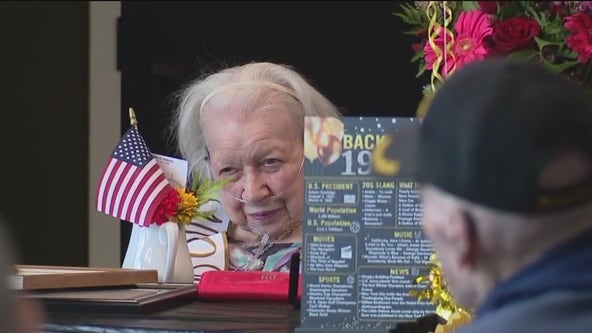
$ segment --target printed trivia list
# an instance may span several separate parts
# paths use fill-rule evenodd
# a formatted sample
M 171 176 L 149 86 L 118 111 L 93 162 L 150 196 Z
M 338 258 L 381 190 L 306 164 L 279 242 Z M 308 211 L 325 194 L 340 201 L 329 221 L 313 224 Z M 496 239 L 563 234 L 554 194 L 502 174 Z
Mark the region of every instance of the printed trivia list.
M 308 158 L 305 165 L 305 187 L 303 289 L 300 332 L 361 330 L 383 332 L 402 321 L 411 321 L 434 312 L 434 305 L 426 301 L 420 301 L 409 295 L 409 291 L 425 288 L 414 283 L 415 278 L 426 273 L 426 265 L 433 250 L 431 245 L 421 230 L 421 205 L 417 183 L 409 174 L 403 173 L 388 177 L 373 172 L 371 161 L 374 148 L 385 136 L 397 132 L 399 128 L 413 129 L 419 125 L 413 118 L 378 118 L 346 117 L 339 119 L 341 125 L 332 117 L 327 125 L 326 118 L 307 117 L 305 124 L 305 154 Z M 323 143 L 336 141 L 342 144 L 325 147 Z

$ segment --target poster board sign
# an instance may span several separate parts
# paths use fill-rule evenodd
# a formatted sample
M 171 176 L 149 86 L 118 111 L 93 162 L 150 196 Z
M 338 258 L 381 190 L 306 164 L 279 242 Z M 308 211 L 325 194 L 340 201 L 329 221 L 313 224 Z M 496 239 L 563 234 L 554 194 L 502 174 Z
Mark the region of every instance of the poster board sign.
M 355 117 L 331 118 L 306 117 L 305 122 L 305 185 L 303 267 L 303 290 L 301 308 L 301 324 L 296 332 L 386 332 L 399 322 L 410 321 L 435 312 L 435 306 L 428 301 L 420 301 L 408 295 L 410 290 L 424 288 L 413 283 L 416 277 L 425 274 L 433 248 L 420 228 L 421 205 L 411 163 L 413 142 L 397 142 L 396 161 L 397 174 L 393 176 L 380 176 L 372 166 L 372 155 L 378 143 L 387 138 L 397 140 L 396 133 L 417 131 L 419 124 L 416 118 Z

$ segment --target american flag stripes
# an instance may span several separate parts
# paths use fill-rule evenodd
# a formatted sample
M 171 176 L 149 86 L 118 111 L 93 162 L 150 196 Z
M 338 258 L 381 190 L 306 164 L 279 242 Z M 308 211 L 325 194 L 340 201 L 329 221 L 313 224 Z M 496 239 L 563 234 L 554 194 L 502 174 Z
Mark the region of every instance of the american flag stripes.
M 99 179 L 96 195 L 96 207 L 98 211 L 126 221 L 146 226 L 150 225 L 154 214 L 157 208 L 166 195 L 172 188 L 164 173 L 150 152 L 136 125 L 132 125 L 124 135 L 111 155 Z

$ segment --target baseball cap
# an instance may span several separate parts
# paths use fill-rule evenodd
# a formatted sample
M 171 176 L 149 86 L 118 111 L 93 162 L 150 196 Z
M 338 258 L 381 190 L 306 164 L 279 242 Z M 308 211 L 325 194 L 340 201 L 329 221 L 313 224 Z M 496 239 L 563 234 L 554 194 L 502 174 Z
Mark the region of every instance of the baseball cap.
M 495 209 L 516 213 L 533 214 L 564 209 L 592 200 L 592 174 L 563 187 L 545 188 L 541 186 L 540 175 L 549 162 L 564 152 L 576 151 L 592 162 L 592 106 L 585 91 L 563 77 L 537 64 L 505 58 L 493 58 L 468 64 L 449 77 L 438 90 L 419 129 L 416 162 L 418 181 L 432 184 L 444 191 L 471 202 Z

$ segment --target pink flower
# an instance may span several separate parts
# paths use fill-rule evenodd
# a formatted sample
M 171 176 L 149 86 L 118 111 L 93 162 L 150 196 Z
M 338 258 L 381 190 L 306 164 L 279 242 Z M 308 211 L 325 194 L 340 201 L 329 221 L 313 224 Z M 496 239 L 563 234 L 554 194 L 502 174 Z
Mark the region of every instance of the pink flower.
M 571 33 L 566 39 L 566 45 L 578 54 L 577 60 L 584 65 L 592 60 L 592 34 L 589 32 L 592 31 L 592 20 L 588 14 L 582 12 L 571 16 L 566 16 L 564 27 Z
M 492 34 L 492 29 L 489 15 L 482 11 L 477 10 L 466 12 L 461 12 L 454 26 L 456 32 L 451 49 L 452 53 L 446 53 L 446 63 L 443 58 L 441 62 L 441 71 L 444 77 L 454 69 L 457 69 L 468 63 L 477 60 L 483 60 L 489 55 L 490 51 L 485 45 L 485 39 Z M 433 70 L 433 66 L 438 58 L 436 51 L 432 48 L 428 41 L 424 46 L 425 58 L 427 65 L 427 69 Z M 445 33 L 442 28 L 438 37 L 434 39 L 434 43 L 440 48 L 441 52 L 445 51 L 444 41 L 450 43 L 450 38 Z
M 411 45 L 413 51 L 416 52 L 422 49 L 423 45 L 423 43 L 415 43 Z

